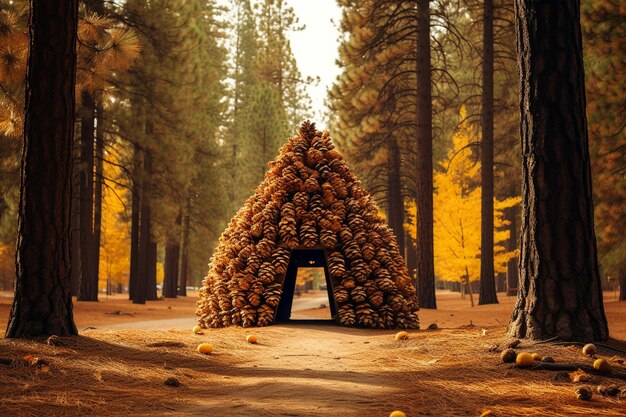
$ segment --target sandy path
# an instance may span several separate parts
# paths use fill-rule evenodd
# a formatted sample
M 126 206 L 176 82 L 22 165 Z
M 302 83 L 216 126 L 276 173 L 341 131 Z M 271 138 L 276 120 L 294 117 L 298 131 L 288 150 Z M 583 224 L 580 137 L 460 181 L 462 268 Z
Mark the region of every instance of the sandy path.
M 167 329 L 186 330 L 192 329 L 197 323 L 195 316 L 190 317 L 167 319 L 139 321 L 125 323 L 109 324 L 105 324 L 90 326 L 88 327 L 93 327 L 98 330 L 115 330 L 130 329 L 153 330 L 163 330 Z
M 393 404 L 400 401 L 404 388 L 386 372 L 386 362 L 389 352 L 375 352 L 372 343 L 372 337 L 377 341 L 394 339 L 388 332 L 376 332 L 319 325 L 287 325 L 255 330 L 260 342 L 255 346 L 249 346 L 250 353 L 232 374 L 222 376 L 223 382 L 207 391 L 207 395 L 198 399 L 195 404 L 187 404 L 176 408 L 175 415 L 198 415 L 201 410 L 209 415 L 266 416 L 352 416 L 387 415 L 394 409 Z M 211 336 L 211 330 L 206 335 Z

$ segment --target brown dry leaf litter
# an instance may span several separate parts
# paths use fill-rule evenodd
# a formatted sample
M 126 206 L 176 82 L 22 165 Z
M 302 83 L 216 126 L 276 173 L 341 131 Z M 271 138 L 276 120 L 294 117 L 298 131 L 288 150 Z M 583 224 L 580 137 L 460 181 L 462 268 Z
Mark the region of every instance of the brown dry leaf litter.
M 480 329 L 451 329 L 410 332 L 408 340 L 395 341 L 395 332 L 344 328 L 332 326 L 300 326 L 272 326 L 256 330 L 259 340 L 256 346 L 245 342 L 245 330 L 234 327 L 206 331 L 204 335 L 195 335 L 188 331 L 88 331 L 78 338 L 62 338 L 63 345 L 50 346 L 40 342 L 0 339 L 0 357 L 12 359 L 9 366 L 0 365 L 0 414 L 15 416 L 98 415 L 253 416 L 387 416 L 394 410 L 402 410 L 409 416 L 478 416 L 488 409 L 493 416 L 623 416 L 626 412 L 625 398 L 607 398 L 595 393 L 591 401 L 576 400 L 575 389 L 581 386 L 616 385 L 624 386 L 623 382 L 596 375 L 582 385 L 554 379 L 556 372 L 516 369 L 500 362 L 498 349 L 508 344 L 503 327 L 490 328 L 487 336 L 482 336 Z M 523 340 L 518 349 L 552 356 L 558 363 L 593 361 L 580 353 L 580 347 L 533 345 Z M 21 359 L 28 354 L 47 360 L 50 372 L 44 373 Z M 210 355 L 197 354 L 196 347 L 201 342 L 210 342 L 215 348 Z M 164 384 L 171 377 L 180 382 L 178 387 Z M 601 350 L 599 354 L 610 358 L 614 353 Z M 613 361 L 613 366 L 626 371 L 619 363 Z

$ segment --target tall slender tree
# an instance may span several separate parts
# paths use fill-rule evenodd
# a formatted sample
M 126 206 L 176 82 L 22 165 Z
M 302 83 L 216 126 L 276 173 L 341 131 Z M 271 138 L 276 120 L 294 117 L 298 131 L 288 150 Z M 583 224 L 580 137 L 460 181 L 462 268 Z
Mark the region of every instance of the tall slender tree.
M 481 200 L 481 261 L 480 284 L 479 305 L 498 303 L 495 284 L 494 267 L 494 175 L 493 171 L 494 165 L 494 107 L 493 103 L 494 97 L 494 39 L 493 30 L 494 8 L 493 0 L 484 0 L 483 5 L 482 79 L 481 136 L 481 181 L 482 185 Z
M 6 337 L 33 337 L 43 335 L 77 335 L 77 330 L 73 320 L 70 286 L 70 218 L 74 108 L 74 94 L 76 71 L 76 47 L 78 12 L 78 2 L 74 0 L 51 0 L 45 2 L 31 1 L 29 30 L 30 38 L 26 91 L 19 216 L 16 288 L 6 333 Z
M 417 189 L 416 200 L 418 205 L 417 216 L 417 269 L 419 302 L 421 308 L 436 308 L 434 264 L 433 223 L 433 207 L 432 118 L 432 96 L 430 42 L 430 0 L 417 0 L 417 58 L 416 62 L 417 82 L 417 177 Z
M 516 0 L 517 43 L 520 78 L 520 98 L 522 154 L 522 212 L 520 262 L 520 285 L 517 302 L 509 326 L 509 335 L 535 339 L 557 337 L 562 340 L 605 340 L 608 336 L 608 328 L 604 310 L 601 283 L 598 268 L 594 227 L 588 136 L 585 109 L 586 105 L 580 19 L 580 3 L 576 0 L 551 2 Z

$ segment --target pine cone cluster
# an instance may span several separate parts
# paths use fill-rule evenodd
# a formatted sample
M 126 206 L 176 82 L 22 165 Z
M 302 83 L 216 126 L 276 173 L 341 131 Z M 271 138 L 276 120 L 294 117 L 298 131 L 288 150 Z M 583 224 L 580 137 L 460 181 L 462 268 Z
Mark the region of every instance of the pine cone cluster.
M 338 322 L 344 325 L 378 328 L 419 328 L 417 297 L 393 234 L 380 217 L 375 203 L 348 168 L 341 155 L 335 150 L 327 132 L 316 131 L 314 123 L 304 122 L 297 135 L 282 147 L 277 158 L 269 164 L 269 171 L 260 185 L 232 220 L 222 236 L 211 260 L 209 272 L 203 283 L 197 309 L 200 327 L 244 326 L 264 326 L 272 323 L 282 294 L 282 284 L 293 249 L 316 248 L 325 250 L 327 258 Z

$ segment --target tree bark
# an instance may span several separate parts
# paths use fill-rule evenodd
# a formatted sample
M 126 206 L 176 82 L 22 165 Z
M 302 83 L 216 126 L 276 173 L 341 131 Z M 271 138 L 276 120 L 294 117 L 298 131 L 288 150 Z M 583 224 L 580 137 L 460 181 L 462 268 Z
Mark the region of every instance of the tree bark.
M 400 162 L 401 164 L 400 149 L 397 140 L 394 136 L 391 136 L 388 141 L 389 156 L 388 167 L 388 213 L 389 225 L 395 234 L 399 249 L 403 257 L 405 256 L 404 233 L 404 207 L 402 195 Z
M 186 289 L 188 278 L 188 271 L 189 263 L 188 259 L 189 253 L 189 247 L 190 221 L 191 201 L 191 197 L 188 197 L 184 215 L 183 228 L 183 235 L 182 250 L 180 279 L 178 289 L 178 295 L 183 296 L 187 296 Z
M 71 255 L 71 281 L 70 288 L 72 296 L 77 296 L 79 291 L 81 276 L 80 237 L 80 181 L 79 170 L 75 169 L 72 176 L 71 220 L 71 247 L 70 251 Z M 73 144 L 73 167 L 80 158 L 80 143 L 74 139 Z
M 80 192 L 80 243 L 81 277 L 78 300 L 83 301 L 97 301 L 98 291 L 97 277 L 95 277 L 93 256 L 94 250 L 93 228 L 94 204 L 94 154 L 95 132 L 95 100 L 89 92 L 82 92 L 81 125 L 80 133 L 81 137 Z
M 76 63 L 76 39 L 79 3 L 75 0 L 30 1 L 30 18 L 29 23 L 30 43 L 25 92 L 24 140 L 21 164 L 21 175 L 16 262 L 16 288 L 6 333 L 7 338 L 30 337 L 53 335 L 67 336 L 78 334 L 73 318 L 70 288 L 71 269 L 70 250 L 71 194 L 75 75 Z
M 507 296 L 516 296 L 517 294 L 519 282 L 519 268 L 518 270 L 519 257 L 514 257 L 507 262 Z M 505 210 L 505 218 L 510 222 L 509 231 L 509 238 L 506 245 L 506 250 L 509 252 L 518 248 L 517 237 L 517 227 L 518 229 L 517 220 L 516 207 L 512 207 Z
M 130 300 L 134 300 L 135 289 L 138 280 L 139 250 L 140 207 L 141 203 L 141 187 L 139 175 L 139 166 L 140 152 L 139 148 L 135 145 L 133 160 L 133 172 L 131 196 L 132 196 L 131 221 L 131 237 L 130 260 L 129 282 L 128 287 Z
M 522 207 L 520 281 L 517 303 L 511 319 L 509 332 L 512 337 L 540 339 L 555 337 L 561 340 L 591 341 L 608 339 L 608 328 L 604 312 L 602 290 L 598 268 L 594 225 L 589 151 L 585 110 L 585 96 L 579 2 L 574 0 L 548 2 L 516 0 L 517 49 L 520 74 L 520 98 L 522 154 Z
M 178 238 L 171 236 L 167 238 L 165 250 L 164 268 L 163 297 L 168 298 L 176 298 L 178 293 L 177 289 L 178 283 L 178 274 L 180 258 L 180 246 Z M 180 211 L 176 219 L 176 231 L 180 233 L 180 228 L 182 221 L 182 214 Z
M 419 303 L 421 308 L 436 308 L 435 289 L 433 231 L 433 190 L 432 137 L 431 65 L 430 48 L 430 13 L 429 0 L 418 0 L 417 5 L 417 58 L 416 62 L 417 82 L 417 192 L 416 203 L 418 207 L 417 214 L 417 270 Z
M 97 123 L 96 130 L 95 157 L 94 215 L 93 238 L 93 251 L 92 255 L 93 267 L 93 273 L 95 278 L 96 288 L 98 288 L 99 276 L 99 269 L 101 233 L 102 207 L 102 191 L 104 178 L 103 173 L 104 144 L 103 117 L 103 107 L 99 102 L 96 106 L 96 119 Z
M 479 305 L 498 303 L 495 285 L 494 262 L 494 211 L 493 202 L 494 196 L 493 155 L 494 151 L 493 114 L 493 91 L 494 87 L 493 80 L 494 75 L 493 26 L 493 0 L 483 0 L 483 42 L 482 65 L 482 95 L 481 178 L 482 185 L 481 200 L 481 265 Z
M 144 165 L 141 196 L 141 206 L 139 232 L 139 244 L 137 274 L 133 296 L 133 303 L 140 304 L 145 304 L 147 292 L 151 236 L 151 216 L 150 203 L 151 183 L 149 179 L 151 171 L 151 155 L 149 151 L 144 151 Z
M 151 301 L 158 300 L 157 291 L 156 284 L 157 286 L 157 244 L 152 237 L 149 246 L 149 252 L 147 268 L 146 298 L 146 300 Z

